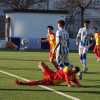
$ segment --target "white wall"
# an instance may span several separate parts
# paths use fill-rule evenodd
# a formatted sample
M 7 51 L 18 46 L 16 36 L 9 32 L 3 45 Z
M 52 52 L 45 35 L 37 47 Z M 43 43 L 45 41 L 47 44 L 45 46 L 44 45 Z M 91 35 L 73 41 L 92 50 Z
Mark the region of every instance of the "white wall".
M 47 26 L 49 25 L 53 25 L 55 27 L 55 31 L 57 29 L 56 22 L 57 24 L 57 20 L 62 19 L 64 19 L 66 15 L 64 14 L 48 14 L 32 13 L 9 13 L 5 15 L 8 16 L 11 18 L 12 26 L 11 36 L 17 37 L 28 38 L 33 38 L 31 37 L 35 38 L 39 38 L 47 34 Z
M 65 19 L 66 15 L 64 14 L 53 14 L 49 13 L 51 14 L 47 13 L 18 13 L 14 12 L 12 13 L 6 13 L 6 17 L 10 17 L 11 19 L 11 26 L 10 33 L 10 37 L 18 37 L 30 40 L 31 41 L 32 41 L 30 45 L 31 45 L 30 48 L 40 48 L 41 46 L 39 42 L 41 37 L 46 37 L 47 33 L 47 26 L 49 25 L 53 25 L 55 29 L 56 32 L 57 28 L 57 21 L 60 19 Z M 39 44 L 36 44 L 37 43 Z

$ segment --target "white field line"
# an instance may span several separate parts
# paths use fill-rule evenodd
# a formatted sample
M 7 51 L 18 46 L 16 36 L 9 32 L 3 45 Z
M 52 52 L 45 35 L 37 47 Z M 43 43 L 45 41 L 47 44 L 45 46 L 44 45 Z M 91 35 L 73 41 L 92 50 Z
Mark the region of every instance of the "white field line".
M 72 100 L 80 100 L 80 99 L 72 96 L 64 93 L 56 90 L 52 88 L 45 86 L 41 85 L 37 85 L 40 87 L 47 90 L 51 91 L 64 97 L 68 98 Z M 10 76 L 15 78 L 20 79 L 24 81 L 28 81 L 30 80 L 23 77 L 10 73 L 2 70 L 0 70 L 0 73 Z

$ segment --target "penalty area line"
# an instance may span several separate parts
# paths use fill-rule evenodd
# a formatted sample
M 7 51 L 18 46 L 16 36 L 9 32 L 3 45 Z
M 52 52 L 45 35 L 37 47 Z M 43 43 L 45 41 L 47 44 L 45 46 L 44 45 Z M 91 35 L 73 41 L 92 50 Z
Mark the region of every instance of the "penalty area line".
M 64 93 L 56 90 L 52 88 L 45 86 L 41 85 L 37 85 L 40 87 L 47 90 L 51 91 L 64 97 L 68 98 L 72 100 L 80 100 L 80 99 L 70 95 Z M 2 70 L 0 70 L 0 73 L 7 75 L 14 78 L 20 79 L 24 81 L 28 81 L 30 80 L 23 77 L 10 73 Z

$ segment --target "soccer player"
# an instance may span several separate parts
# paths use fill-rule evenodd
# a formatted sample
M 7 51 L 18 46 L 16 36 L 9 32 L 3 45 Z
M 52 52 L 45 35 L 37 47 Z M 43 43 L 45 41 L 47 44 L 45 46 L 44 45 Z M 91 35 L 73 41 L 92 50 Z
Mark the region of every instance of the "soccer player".
M 95 40 L 96 43 L 93 51 L 96 56 L 97 61 L 100 61 L 100 32 L 97 31 L 94 36 Z
M 84 27 L 80 28 L 78 33 L 77 36 L 76 41 L 76 45 L 79 46 L 79 50 L 80 62 L 82 63 L 83 67 L 83 72 L 87 72 L 88 71 L 87 62 L 87 57 L 86 59 L 87 52 L 89 48 L 92 44 L 93 43 L 90 43 L 92 35 L 93 37 L 94 31 L 94 30 L 90 28 L 89 24 L 90 26 L 90 21 L 86 20 L 84 23 Z
M 67 31 L 65 31 L 64 27 L 65 29 L 65 24 L 64 20 L 60 20 L 57 22 L 58 28 L 58 29 L 56 33 L 56 46 L 54 52 L 56 52 L 56 63 L 59 65 L 57 66 L 64 67 L 65 64 L 66 66 L 69 61 L 68 56 L 69 48 L 68 50 L 68 45 L 69 35 Z
M 42 41 L 43 42 L 47 41 L 49 44 L 49 51 L 48 55 L 49 57 L 49 61 L 52 62 L 56 69 L 58 69 L 58 66 L 55 61 L 55 54 L 54 50 L 56 45 L 56 38 L 54 33 L 53 30 L 54 29 L 53 26 L 48 26 L 48 32 L 47 39 Z
M 80 87 L 80 83 L 78 78 L 76 77 L 78 76 L 76 76 L 80 69 L 78 68 L 80 67 L 73 67 L 70 69 L 67 67 L 66 66 L 62 69 L 60 69 L 56 71 L 55 72 L 48 68 L 48 67 L 45 63 L 41 62 L 40 62 L 38 66 L 41 70 L 43 74 L 43 79 L 41 80 L 32 80 L 26 81 L 16 80 L 16 84 L 21 85 L 28 85 L 32 86 L 35 85 L 55 85 L 59 84 L 63 82 L 66 82 L 66 84 L 69 88 L 70 87 L 75 84 L 76 85 L 79 87 Z

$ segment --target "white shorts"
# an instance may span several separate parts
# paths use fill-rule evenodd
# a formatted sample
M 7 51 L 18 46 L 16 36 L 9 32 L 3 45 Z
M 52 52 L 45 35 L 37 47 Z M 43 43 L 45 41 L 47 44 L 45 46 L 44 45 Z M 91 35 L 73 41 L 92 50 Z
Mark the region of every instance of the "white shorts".
M 83 47 L 80 43 L 79 46 L 79 55 L 82 54 L 84 54 L 88 52 L 88 48 L 84 46 Z

